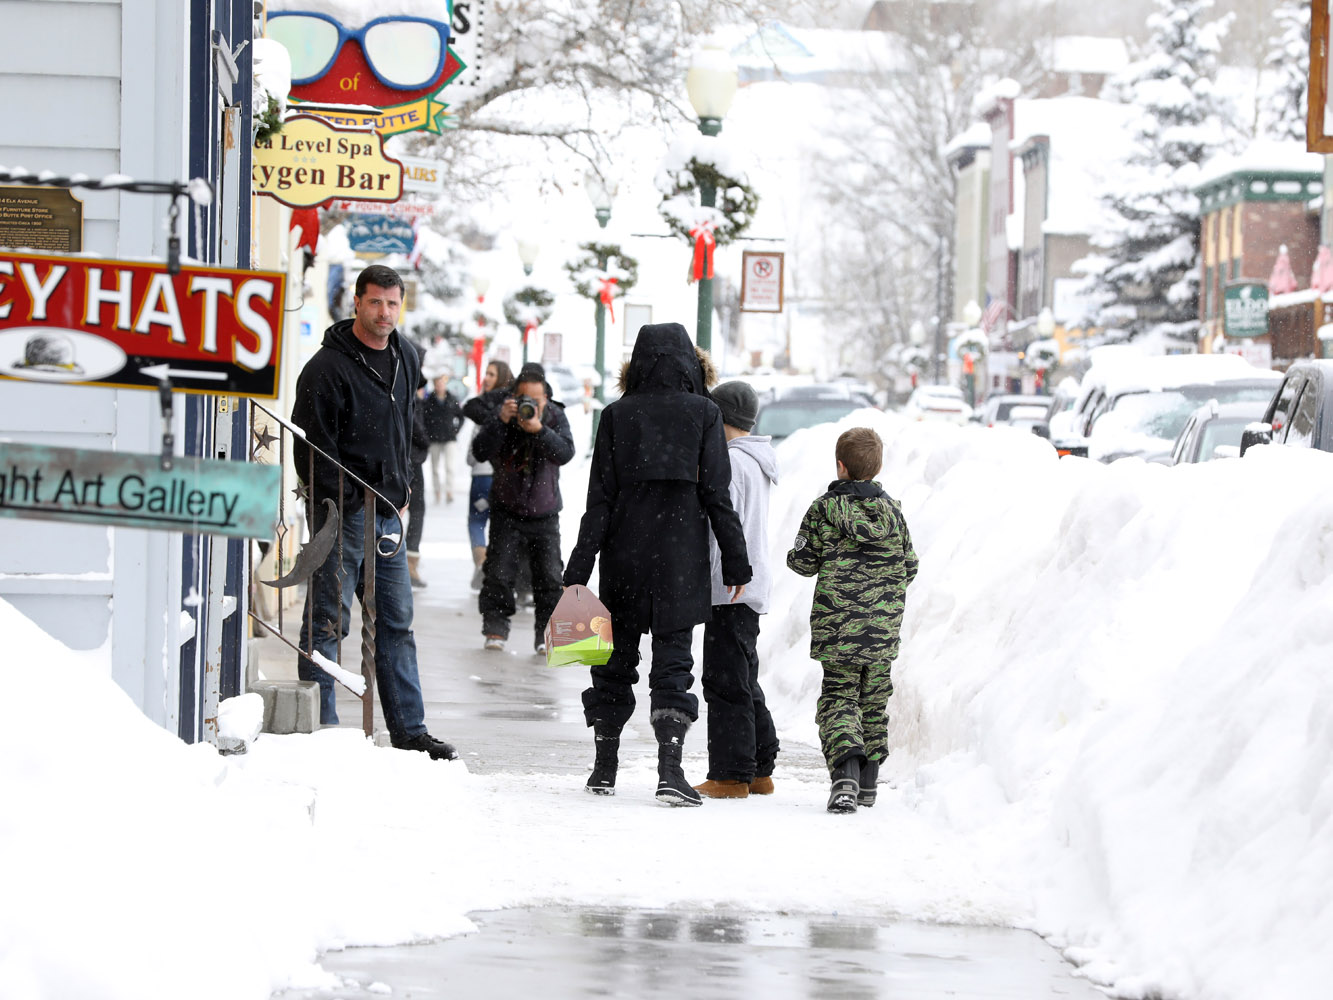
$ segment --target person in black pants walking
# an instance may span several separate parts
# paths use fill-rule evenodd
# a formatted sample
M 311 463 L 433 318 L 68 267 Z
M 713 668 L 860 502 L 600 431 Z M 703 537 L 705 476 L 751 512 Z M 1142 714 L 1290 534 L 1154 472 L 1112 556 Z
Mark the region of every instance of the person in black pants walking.
M 706 353 L 697 350 L 680 323 L 642 326 L 621 379 L 622 396 L 604 409 L 595 440 L 585 512 L 565 576 L 566 585 L 587 584 L 596 558 L 600 560 L 600 598 L 611 614 L 616 646 L 606 664 L 591 668 L 591 686 L 582 694 L 586 721 L 595 733 L 596 762 L 586 790 L 599 795 L 614 794 L 620 732 L 634 710 L 641 635 L 651 632 L 650 718 L 659 746 L 657 801 L 669 806 L 699 806 L 703 800 L 684 778 L 681 763 L 684 736 L 698 714 L 698 701 L 693 692 L 691 641 L 694 626 L 710 618 L 709 531 L 719 540 L 723 581 L 735 601 L 751 578 L 742 526 L 729 498 L 730 470 L 720 411 L 707 394 L 713 367 Z
M 493 475 L 490 496 L 491 523 L 479 603 L 486 649 L 502 651 L 510 633 L 510 619 L 515 612 L 514 585 L 521 554 L 530 560 L 535 608 L 535 652 L 545 655 L 544 630 L 562 590 L 559 515 L 562 503 L 559 485 L 559 467 L 574 458 L 575 446 L 562 404 L 555 402 L 540 365 L 528 364 L 520 372 L 513 387 L 494 416 L 480 427 L 471 446 L 474 458 L 492 463 Z
M 731 467 L 730 497 L 742 523 L 753 574 L 742 598 L 732 603 L 722 579 L 720 553 L 715 539 L 711 544 L 712 610 L 704 632 L 702 683 L 708 714 L 709 779 L 694 789 L 711 798 L 744 798 L 751 794 L 771 794 L 774 789 L 772 775 L 780 743 L 758 679 L 757 641 L 760 630 L 760 615 L 768 610 L 771 577 L 768 554 L 767 524 L 770 492 L 778 477 L 778 461 L 769 436 L 751 435 L 758 411 L 758 396 L 749 384 L 736 380 L 714 388 L 711 395 L 721 411 Z

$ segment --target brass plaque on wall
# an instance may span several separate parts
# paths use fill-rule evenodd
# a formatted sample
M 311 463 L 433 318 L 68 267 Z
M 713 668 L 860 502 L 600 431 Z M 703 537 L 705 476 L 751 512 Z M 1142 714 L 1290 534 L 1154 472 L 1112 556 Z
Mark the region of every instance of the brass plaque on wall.
M 83 205 L 68 189 L 18 186 L 0 186 L 0 246 L 16 249 L 24 248 L 51 253 L 77 253 L 82 251 Z

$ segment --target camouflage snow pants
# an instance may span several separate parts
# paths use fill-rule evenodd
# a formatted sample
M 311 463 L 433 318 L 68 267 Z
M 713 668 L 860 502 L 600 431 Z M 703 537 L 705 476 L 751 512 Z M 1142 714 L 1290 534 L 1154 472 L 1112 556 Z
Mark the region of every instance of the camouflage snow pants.
M 887 756 L 887 702 L 893 691 L 890 672 L 892 661 L 866 666 L 846 665 L 823 660 L 824 675 L 816 713 L 822 751 L 830 771 L 851 756 L 865 756 L 868 760 L 881 761 Z

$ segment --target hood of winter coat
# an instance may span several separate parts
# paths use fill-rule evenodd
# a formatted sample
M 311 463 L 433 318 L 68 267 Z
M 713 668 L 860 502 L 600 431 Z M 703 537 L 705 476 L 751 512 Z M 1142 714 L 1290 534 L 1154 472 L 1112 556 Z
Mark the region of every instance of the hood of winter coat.
M 622 366 L 618 388 L 623 396 L 649 388 L 675 390 L 706 396 L 708 387 L 717 383 L 717 375 L 709 353 L 695 346 L 682 325 L 673 323 L 642 326 L 638 334 L 630 360 Z
M 826 499 L 825 513 L 829 520 L 844 536 L 853 538 L 862 543 L 881 541 L 891 536 L 896 529 L 896 519 L 893 513 L 893 501 L 875 481 L 837 480 L 831 484 Z
M 745 435 L 731 439 L 728 443 L 728 448 L 742 451 L 756 462 L 762 472 L 771 483 L 776 484 L 778 480 L 778 461 L 776 452 L 771 443 L 771 437 L 766 435 Z

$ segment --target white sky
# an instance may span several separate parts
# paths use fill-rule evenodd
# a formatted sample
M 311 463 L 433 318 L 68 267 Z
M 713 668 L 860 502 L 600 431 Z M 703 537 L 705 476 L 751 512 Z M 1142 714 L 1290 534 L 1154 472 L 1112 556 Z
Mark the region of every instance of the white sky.
M 897 416 L 863 411 L 845 422 L 875 425 L 888 444 L 882 484 L 903 501 L 922 567 L 910 593 L 893 698 L 889 782 L 874 810 L 838 820 L 845 855 L 864 858 L 831 896 L 825 786 L 776 771 L 781 793 L 734 808 L 664 810 L 652 803 L 652 761 L 629 760 L 612 801 L 589 796 L 566 774 L 469 775 L 462 765 L 371 746 L 353 729 L 259 740 L 246 757 L 221 758 L 152 726 L 110 680 L 106 656 L 70 653 L 1 601 L 0 734 L 0 996 L 17 1000 L 52 997 L 262 999 L 281 985 L 333 983 L 314 963 L 319 949 L 419 940 L 466 930 L 468 910 L 552 903 L 816 910 L 1034 928 L 1121 996 L 1173 995 L 1229 1000 L 1326 998 L 1333 969 L 1333 524 L 1333 456 L 1267 448 L 1241 459 L 1178 468 L 1056 459 L 1046 443 L 1010 430 L 907 424 Z M 763 681 L 784 740 L 812 741 L 819 667 L 807 658 L 810 582 L 779 569 L 760 645 Z M 796 434 L 779 449 L 784 475 L 772 498 L 771 552 L 779 568 L 802 511 L 830 477 L 837 425 Z M 708 844 L 751 843 L 761 836 L 782 877 L 763 877 Z M 217 872 L 216 886 L 184 899 L 188 877 L 244 844 L 273 845 Z M 395 859 L 365 881 L 334 875 L 355 857 L 379 857 L 389 842 Z M 298 863 L 329 876 L 278 894 Z M 703 773 L 704 740 L 687 741 L 687 772 Z M 567 548 L 581 507 L 575 499 L 564 517 Z M 579 497 L 579 465 L 567 472 L 566 496 Z M 672 850 L 644 850 L 669 833 Z

